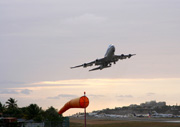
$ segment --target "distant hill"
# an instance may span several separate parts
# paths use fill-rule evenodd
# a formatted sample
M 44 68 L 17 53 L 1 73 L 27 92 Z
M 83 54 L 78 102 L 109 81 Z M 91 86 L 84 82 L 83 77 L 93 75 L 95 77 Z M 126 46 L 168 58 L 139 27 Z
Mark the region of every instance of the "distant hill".
M 128 106 L 121 107 L 117 107 L 113 109 L 111 109 L 107 108 L 102 110 L 94 111 L 91 113 L 103 114 L 101 113 L 110 114 L 120 115 L 131 114 L 152 114 L 157 112 L 158 113 L 171 114 L 176 115 L 180 115 L 180 106 L 175 105 L 171 106 L 170 105 L 166 105 L 166 102 L 158 102 L 154 101 L 150 101 L 148 102 L 142 103 L 139 105 L 136 104 L 132 104 Z

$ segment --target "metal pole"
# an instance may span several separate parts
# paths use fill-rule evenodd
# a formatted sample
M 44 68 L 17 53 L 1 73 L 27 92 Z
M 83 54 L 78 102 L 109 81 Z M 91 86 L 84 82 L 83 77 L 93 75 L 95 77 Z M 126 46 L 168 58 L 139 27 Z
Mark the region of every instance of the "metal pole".
M 86 108 L 84 108 L 84 117 L 85 127 L 86 127 Z M 85 97 L 84 100 L 84 107 L 85 105 L 86 101 L 85 103 Z M 86 92 L 84 92 L 84 93 L 84 98 L 86 95 L 85 96 Z
M 85 118 L 85 127 L 86 127 L 86 108 L 84 108 Z

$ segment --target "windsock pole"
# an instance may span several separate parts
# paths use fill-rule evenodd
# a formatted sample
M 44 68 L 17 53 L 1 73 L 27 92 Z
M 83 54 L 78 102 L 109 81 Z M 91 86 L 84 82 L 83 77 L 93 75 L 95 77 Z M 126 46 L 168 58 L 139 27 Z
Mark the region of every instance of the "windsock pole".
M 85 127 L 86 127 L 86 107 L 84 107 L 84 121 Z M 86 96 L 86 92 L 84 92 L 84 96 Z M 86 101 L 83 102 L 86 103 Z M 84 105 L 85 105 L 85 104 L 84 103 Z

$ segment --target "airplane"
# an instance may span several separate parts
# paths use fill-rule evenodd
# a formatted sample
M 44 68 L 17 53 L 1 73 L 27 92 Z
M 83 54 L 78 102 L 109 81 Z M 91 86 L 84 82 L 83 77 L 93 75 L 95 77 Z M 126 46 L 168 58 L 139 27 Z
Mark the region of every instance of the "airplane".
M 98 66 L 100 67 L 94 68 L 88 71 L 101 70 L 102 70 L 102 69 L 111 67 L 112 64 L 111 63 L 117 64 L 116 63 L 119 59 L 122 60 L 127 58 L 131 58 L 129 57 L 133 56 L 137 54 L 130 54 L 126 55 L 122 54 L 120 55 L 116 55 L 114 54 L 115 50 L 115 46 L 111 44 L 110 44 L 105 54 L 104 58 L 94 60 L 94 61 L 87 63 L 82 64 L 77 66 L 71 67 L 71 69 L 81 67 L 87 68 L 85 67 L 92 66 L 94 64 L 96 66 L 100 65 Z

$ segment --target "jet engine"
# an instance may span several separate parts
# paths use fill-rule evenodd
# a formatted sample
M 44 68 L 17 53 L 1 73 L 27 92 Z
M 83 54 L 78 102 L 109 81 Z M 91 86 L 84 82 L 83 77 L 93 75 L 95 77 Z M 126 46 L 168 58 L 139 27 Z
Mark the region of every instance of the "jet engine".
M 129 58 L 133 55 L 129 54 L 128 57 Z
M 98 65 L 99 61 L 99 59 L 96 59 L 95 61 L 95 65 Z
M 100 69 L 101 70 L 104 68 L 101 64 Z
M 83 67 L 86 68 L 87 66 L 86 62 L 85 64 L 84 62 Z
M 121 54 L 121 59 L 125 58 L 124 57 L 124 54 Z

